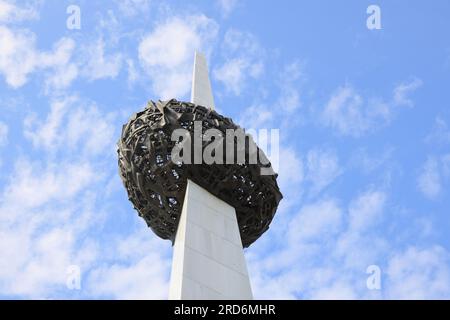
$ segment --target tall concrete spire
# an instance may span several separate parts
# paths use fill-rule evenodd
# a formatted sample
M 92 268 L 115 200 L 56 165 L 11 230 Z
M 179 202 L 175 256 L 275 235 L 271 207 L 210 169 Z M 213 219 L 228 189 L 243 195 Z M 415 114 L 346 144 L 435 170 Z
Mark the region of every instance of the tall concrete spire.
M 173 248 L 173 256 L 169 295 L 169 299 L 174 300 L 183 299 L 193 300 L 204 299 L 210 300 L 221 299 L 229 299 L 233 300 L 252 299 L 252 292 L 237 221 L 235 209 L 231 206 L 216 197 L 190 180 L 188 180 L 182 211 Z
M 192 181 L 188 179 L 181 215 L 174 242 L 172 267 L 169 294 L 169 299 L 249 299 L 253 297 L 237 220 L 235 208 L 226 203 Z M 196 51 L 195 57 L 192 88 L 191 102 L 214 109 L 214 102 L 205 57 Z
M 213 109 L 215 108 L 213 95 L 209 78 L 208 73 L 208 69 L 206 59 L 204 55 L 196 51 L 195 53 L 192 84 L 191 97 L 191 102 L 195 104 L 201 105 Z

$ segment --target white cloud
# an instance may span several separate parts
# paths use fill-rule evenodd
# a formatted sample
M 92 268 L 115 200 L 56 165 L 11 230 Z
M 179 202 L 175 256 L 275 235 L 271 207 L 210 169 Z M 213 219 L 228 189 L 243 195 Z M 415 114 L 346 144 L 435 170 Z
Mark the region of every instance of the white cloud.
M 62 124 L 62 120 L 68 109 L 69 104 L 74 102 L 75 98 L 74 97 L 70 97 L 63 100 L 58 100 L 51 103 L 51 112 L 48 114 L 45 122 L 41 122 L 35 125 L 36 119 L 36 115 L 32 114 L 27 117 L 24 124 L 25 130 L 25 136 L 31 140 L 36 147 L 42 145 L 49 149 L 54 145 L 58 146 L 60 144 L 56 140 L 62 141 L 62 137 L 59 137 L 58 130 Z
M 134 61 L 131 59 L 127 59 L 126 62 L 127 66 L 127 70 L 128 78 L 127 76 L 128 84 L 130 85 L 134 84 L 138 79 L 139 77 L 139 75 L 136 69 L 136 67 Z
M 0 52 L 0 73 L 3 73 L 7 84 L 14 88 L 18 88 L 24 85 L 27 81 L 30 74 L 38 70 L 50 69 L 51 72 L 46 84 L 55 85 L 61 81 L 57 86 L 67 85 L 73 80 L 76 75 L 76 71 L 73 65 L 67 65 L 75 45 L 72 39 L 63 38 L 55 44 L 53 52 L 42 52 L 36 49 L 36 39 L 35 34 L 27 30 L 14 30 L 0 25 L 0 43 L 2 43 L 2 49 Z
M 240 95 L 243 91 L 245 89 L 246 83 L 250 78 L 256 79 L 260 77 L 264 71 L 264 66 L 263 59 L 264 51 L 261 47 L 256 39 L 252 34 L 242 32 L 232 29 L 226 32 L 222 46 L 222 52 L 225 58 L 225 62 L 220 66 L 213 70 L 213 74 L 214 78 L 223 83 L 227 91 L 232 93 L 235 95 Z
M 55 99 L 51 104 L 51 110 L 44 122 L 37 118 L 34 114 L 25 119 L 25 136 L 30 139 L 35 147 L 43 147 L 51 152 L 60 148 L 68 152 L 75 152 L 76 154 L 85 153 L 95 156 L 106 151 L 112 151 L 109 146 L 113 145 L 114 135 L 115 130 L 112 125 L 113 113 L 103 114 L 99 111 L 97 106 L 92 103 L 87 103 L 74 96 Z
M 115 299 L 167 299 L 168 289 L 168 283 L 166 279 L 167 268 L 170 268 L 170 264 L 161 264 L 157 255 L 154 253 L 146 256 L 137 262 L 130 264 L 113 264 L 92 271 L 89 281 L 92 286 L 91 295 L 99 297 L 104 296 L 111 297 Z
M 171 257 L 165 254 L 169 246 L 159 238 L 152 236 L 146 228 L 139 228 L 141 229 L 125 238 L 118 238 L 114 243 L 116 256 L 109 265 L 105 265 L 92 270 L 89 276 L 88 283 L 88 289 L 91 295 L 99 297 L 105 296 L 117 299 L 167 299 L 169 287 L 168 271 L 171 265 Z
M 36 117 L 26 123 L 26 134 L 42 158 L 33 160 L 29 157 L 23 157 L 16 161 L 13 172 L 8 176 L 6 184 L 0 192 L 0 291 L 3 295 L 26 298 L 56 298 L 81 295 L 85 297 L 164 298 L 167 293 L 170 258 L 167 253 L 170 246 L 151 233 L 136 214 L 133 219 L 139 220 L 138 228 L 122 228 L 116 233 L 104 233 L 100 242 L 98 233 L 112 216 L 109 207 L 117 195 L 111 193 L 110 182 L 113 176 L 117 178 L 114 150 L 114 124 L 110 113 L 102 113 L 96 105 L 75 97 L 68 97 L 53 100 L 47 116 Z M 67 268 L 72 265 L 78 265 L 82 271 L 81 291 L 69 291 L 66 286 Z
M 366 267 L 390 251 L 388 243 L 372 232 L 380 222 L 385 207 L 386 195 L 383 191 L 367 190 L 350 201 L 347 211 L 336 199 L 324 198 L 304 205 L 285 225 L 285 230 L 280 231 L 279 243 L 270 243 L 278 248 L 267 254 L 267 250 L 263 248 L 259 251 L 248 256 L 252 275 L 252 284 L 255 289 L 256 298 L 275 298 L 328 299 L 349 299 L 371 297 L 371 293 L 366 287 Z
M 381 167 L 390 161 L 394 153 L 395 149 L 391 147 L 388 147 L 381 152 L 377 154 L 373 153 L 374 154 L 369 154 L 366 148 L 361 148 L 354 152 L 350 160 L 351 165 L 357 168 L 362 170 L 363 172 L 367 174 Z
M 106 78 L 115 78 L 118 74 L 121 68 L 122 64 L 122 55 L 118 53 L 107 55 L 105 55 L 105 45 L 104 40 L 101 38 L 94 43 L 87 46 L 83 49 L 83 63 L 82 74 L 90 81 Z
M 366 102 L 351 86 L 347 85 L 338 89 L 329 100 L 322 114 L 322 119 L 325 125 L 333 128 L 343 135 L 359 136 L 372 129 L 375 125 L 386 123 L 390 118 L 389 106 L 379 100 L 373 99 Z
M 226 17 L 236 8 L 238 4 L 238 0 L 217 0 L 217 2 L 222 13 L 224 17 Z
M 104 219 L 112 216 L 96 203 L 105 199 L 105 177 L 112 174 L 103 164 L 90 156 L 80 161 L 72 159 L 55 162 L 48 161 L 44 166 L 41 162 L 25 158 L 18 161 L 7 185 L 0 195 L 0 254 L 2 258 L 0 262 L 0 292 L 12 296 L 38 298 L 57 298 L 71 294 L 66 287 L 67 269 L 71 264 L 79 266 L 82 273 L 81 291 L 84 297 L 143 298 L 166 298 L 170 258 L 167 254 L 168 245 L 150 233 L 142 222 L 137 230 L 124 234 L 119 233 L 103 236 L 113 238 L 103 242 L 98 239 L 98 231 L 104 227 Z
M 429 157 L 424 165 L 421 173 L 418 179 L 418 187 L 421 192 L 427 197 L 432 199 L 438 196 L 441 192 L 441 178 L 439 170 L 439 164 L 438 160 L 432 157 Z
M 75 62 L 71 61 L 75 49 L 75 41 L 66 37 L 56 42 L 50 51 L 37 50 L 36 37 L 32 32 L 0 26 L 0 43 L 4 44 L 0 53 L 0 73 L 4 75 L 7 84 L 14 88 L 23 87 L 33 72 L 43 71 L 46 93 L 53 93 L 48 114 L 31 113 L 24 121 L 24 134 L 39 154 L 39 158 L 34 160 L 29 156 L 24 156 L 15 162 L 14 170 L 6 178 L 7 182 L 0 192 L 0 254 L 3 258 L 0 263 L 0 291 L 2 295 L 38 298 L 55 298 L 78 295 L 66 290 L 67 267 L 74 264 L 80 266 L 82 273 L 82 297 L 99 296 L 132 298 L 163 298 L 167 292 L 168 260 L 165 256 L 167 249 L 147 240 L 139 243 L 132 242 L 127 238 L 137 238 L 133 231 L 121 231 L 114 235 L 104 235 L 116 238 L 116 246 L 122 248 L 120 256 L 106 258 L 98 253 L 112 251 L 109 241 L 98 241 L 98 230 L 105 226 L 107 198 L 113 202 L 110 184 L 112 177 L 117 177 L 117 168 L 114 164 L 116 129 L 114 112 L 104 112 L 94 103 L 75 96 L 69 96 L 53 91 L 67 88 L 79 74 L 91 80 L 116 76 L 120 70 L 122 58 L 121 54 L 105 54 L 105 44 L 100 40 L 89 46 L 82 47 L 82 57 Z M 141 223 L 139 229 L 144 231 L 148 239 L 157 240 Z M 0 139 L 6 138 L 6 133 L 0 132 Z M 130 255 L 132 245 L 135 253 Z M 125 243 L 131 244 L 124 248 Z
M 308 152 L 307 157 L 307 170 L 306 180 L 310 182 L 311 184 L 310 194 L 314 195 L 318 193 L 335 180 L 342 172 L 338 162 L 338 158 L 335 152 L 327 150 L 313 149 Z
M 293 118 L 291 113 L 301 107 L 300 93 L 299 88 L 301 83 L 305 78 L 303 70 L 303 66 L 299 61 L 295 61 L 286 65 L 280 73 L 276 84 L 280 89 L 279 95 L 273 103 L 269 105 L 265 103 L 255 102 L 243 111 L 238 122 L 241 126 L 247 129 L 252 128 L 252 129 L 276 127 L 280 128 L 286 125 L 291 126 L 293 122 L 299 120 Z M 244 80 L 241 76 L 241 71 L 239 71 L 239 79 L 233 80 L 229 76 L 228 83 L 228 88 L 236 93 L 240 92 L 240 86 Z M 238 47 L 238 43 L 231 41 L 230 46 L 234 52 Z M 267 100 L 267 92 L 262 91 L 260 95 L 264 96 L 264 100 Z M 281 108 L 283 112 L 274 112 Z M 215 72 L 220 72 L 216 68 Z M 259 64 L 263 65 L 261 60 Z M 224 74 L 228 74 L 226 70 Z
M 0 22 L 6 23 L 17 22 L 38 18 L 39 14 L 36 5 L 32 5 L 34 4 L 29 2 L 25 8 L 16 6 L 13 1 L 0 0 Z M 33 3 L 36 4 L 38 3 Z
M 208 55 L 211 50 L 212 43 L 215 39 L 218 29 L 217 23 L 203 15 L 195 15 L 181 18 L 179 17 L 174 17 L 157 26 L 154 30 L 143 38 L 139 45 L 139 58 L 142 65 L 146 70 L 152 81 L 154 92 L 164 99 L 171 98 L 180 98 L 188 92 L 191 86 L 192 66 L 195 50 L 201 51 Z
M 393 101 L 394 105 L 401 106 L 405 106 L 410 107 L 414 106 L 414 102 L 408 97 L 409 94 L 415 91 L 420 87 L 423 85 L 423 81 L 417 78 L 414 78 L 408 82 L 406 82 L 402 83 L 395 87 L 394 92 Z
M 289 240 L 292 243 L 299 243 L 299 241 L 312 241 L 335 236 L 340 230 L 342 224 L 343 212 L 339 207 L 335 200 L 325 200 L 316 203 L 305 205 L 290 223 Z
M 78 75 L 78 68 L 76 64 L 70 61 L 75 48 L 75 42 L 71 39 L 67 38 L 63 38 L 54 45 L 54 53 L 50 54 L 46 53 L 42 54 L 42 59 L 45 65 L 51 65 L 52 69 L 49 71 L 45 81 L 46 87 L 46 91 L 50 92 L 54 90 L 66 89 Z
M 388 298 L 403 299 L 440 299 L 450 297 L 450 255 L 444 248 L 437 246 L 426 248 L 410 247 L 403 252 L 399 252 L 392 257 L 388 263 L 387 272 L 388 278 L 387 280 Z
M 274 119 L 273 112 L 269 108 L 264 105 L 254 105 L 245 109 L 240 118 L 238 122 L 241 126 L 247 130 L 254 129 L 256 130 L 260 128 L 267 128 L 271 125 Z
M 362 106 L 362 98 L 354 92 L 352 88 L 348 86 L 339 88 L 337 92 L 332 96 L 325 109 L 323 115 L 324 120 L 326 124 L 336 129 L 343 134 L 358 134 L 362 131 L 366 131 L 366 125 L 360 110 Z
M 450 179 L 450 154 L 446 154 L 439 156 L 429 156 L 423 166 L 420 174 L 418 178 L 417 184 L 419 189 L 427 198 L 432 199 L 436 199 L 446 189 L 445 187 Z
M 279 159 L 280 162 L 278 175 L 278 182 L 282 190 L 288 190 L 294 186 L 298 185 L 302 182 L 304 178 L 304 174 L 303 163 L 301 157 L 297 154 L 295 150 L 289 147 L 281 146 L 279 152 L 280 152 Z M 298 196 L 300 194 L 300 190 L 296 189 L 295 192 Z
M 14 32 L 4 26 L 0 26 L 0 42 L 2 45 L 2 49 L 0 52 L 0 72 L 4 74 L 7 83 L 11 86 L 15 88 L 22 86 L 27 80 L 27 75 L 35 70 L 38 66 L 38 59 L 34 50 L 34 46 L 35 38 L 33 34 L 23 31 Z
M 300 86 L 299 80 L 302 80 L 304 77 L 303 65 L 298 61 L 296 61 L 287 65 L 286 65 L 280 76 L 279 85 L 281 90 L 279 99 L 276 105 L 288 112 L 291 112 L 296 110 L 301 106 L 299 86 Z
M 148 13 L 150 9 L 150 6 L 152 2 L 151 0 L 117 0 L 115 1 L 117 4 L 120 12 L 125 14 L 126 16 L 133 17 L 139 14 L 146 13 Z
M 67 268 L 75 262 L 83 268 L 86 263 L 90 262 L 95 254 L 93 249 L 87 244 L 78 247 L 78 251 L 74 250 L 74 232 L 69 228 L 46 227 L 44 223 L 40 227 L 48 230 L 37 235 L 33 235 L 22 225 L 14 229 L 14 232 L 2 231 L 5 237 L 0 246 L 0 251 L 5 259 L 2 259 L 0 277 L 2 281 L 0 288 L 0 292 L 13 296 L 26 297 L 38 299 L 52 296 L 51 292 L 66 289 L 65 285 Z
M 450 177 L 450 153 L 448 154 L 446 154 L 441 157 L 441 165 L 443 177 L 446 179 L 449 179 Z
M 376 224 L 382 213 L 383 212 L 386 200 L 386 196 L 384 192 L 378 191 L 367 191 L 351 203 L 349 207 L 349 230 L 356 232 L 364 232 L 368 228 Z
M 295 88 L 291 87 L 284 87 L 283 92 L 278 103 L 278 105 L 288 111 L 293 111 L 299 108 L 301 104 L 300 99 L 300 95 L 299 91 Z
M 94 250 L 87 241 L 78 243 L 78 250 L 75 250 L 76 235 L 85 230 L 87 220 L 91 223 L 96 220 L 89 208 L 90 200 L 86 190 L 97 181 L 96 174 L 89 163 L 59 163 L 55 165 L 49 164 L 44 167 L 30 159 L 25 158 L 17 161 L 14 170 L 7 185 L 0 196 L 1 200 L 0 211 L 0 233 L 2 237 L 0 248 L 0 253 L 2 257 L 0 270 L 0 291 L 13 295 L 20 295 L 32 297 L 46 297 L 52 290 L 65 287 L 66 271 L 68 266 L 75 263 L 83 266 L 95 256 Z M 79 194 L 84 200 L 77 202 L 71 202 Z
M 345 231 L 340 234 L 335 240 L 335 246 L 333 249 L 333 255 L 343 263 L 350 273 L 356 270 L 360 270 L 365 272 L 365 268 L 373 263 L 377 258 L 388 250 L 388 243 L 375 232 L 376 228 L 383 220 L 383 215 L 385 208 L 387 195 L 383 191 L 370 189 L 355 197 L 350 202 L 346 218 L 347 224 Z
M 244 59 L 240 58 L 236 58 L 228 61 L 219 68 L 214 70 L 214 75 L 216 79 L 224 83 L 227 89 L 237 95 L 241 94 L 241 87 L 243 80 L 246 76 L 246 68 L 248 68 L 248 61 Z
M 279 155 L 273 159 L 269 156 L 271 162 L 274 169 L 278 175 L 277 180 L 278 185 L 284 197 L 281 203 L 281 207 L 280 212 L 284 212 L 286 209 L 291 207 L 296 208 L 303 195 L 304 191 L 302 187 L 302 183 L 304 180 L 304 165 L 302 159 L 294 149 L 286 146 L 280 145 L 279 150 Z M 278 218 L 278 223 L 287 223 L 288 216 L 280 215 Z
M 329 100 L 322 113 L 321 118 L 323 124 L 334 129 L 342 135 L 347 135 L 357 137 L 389 123 L 393 117 L 396 110 L 392 107 L 399 106 L 408 106 L 412 107 L 415 103 L 408 97 L 423 84 L 420 79 L 414 78 L 412 81 L 403 83 L 397 86 L 394 90 L 392 99 L 388 102 L 378 97 L 366 99 L 358 93 L 353 87 L 348 84 L 337 89 Z
M 55 42 L 51 51 L 42 51 L 37 48 L 37 39 L 35 34 L 29 30 L 0 25 L 0 41 L 2 48 L 0 55 L 0 74 L 4 75 L 7 84 L 13 88 L 18 88 L 26 84 L 31 74 L 43 70 L 45 89 L 46 94 L 68 88 L 71 84 L 80 74 L 90 81 L 107 78 L 114 78 L 119 74 L 123 60 L 122 53 L 106 54 L 105 43 L 102 36 L 93 43 L 80 46 L 76 61 L 72 61 L 77 47 L 74 39 L 64 37 Z M 14 12 L 29 11 L 28 9 L 21 9 L 13 5 Z M 102 19 L 98 24 L 103 28 L 108 28 L 110 24 L 105 24 Z M 113 35 L 109 40 L 113 40 Z M 10 8 L 11 4 L 6 6 Z
M 299 212 L 292 217 L 279 243 L 273 244 L 278 249 L 267 252 L 266 248 L 248 255 L 251 278 L 256 298 L 271 299 L 357 299 L 378 299 L 382 298 L 397 299 L 444 299 L 450 297 L 450 253 L 442 247 L 434 246 L 424 248 L 410 247 L 405 250 L 398 250 L 392 243 L 377 232 L 385 211 L 387 194 L 380 190 L 369 189 L 351 200 L 345 212 L 335 199 L 323 199 L 303 206 Z M 372 291 L 367 289 L 366 284 L 367 277 L 366 268 L 373 263 L 381 267 L 381 290 Z
M 440 117 L 436 117 L 434 125 L 431 131 L 424 140 L 428 143 L 438 144 L 442 144 L 444 145 L 450 143 L 450 129 L 444 119 Z
M 358 298 L 357 294 L 351 283 L 347 283 L 343 281 L 338 280 L 330 285 L 319 288 L 315 291 L 312 297 L 313 299 L 324 300 L 353 300 Z
M 73 197 L 91 182 L 95 181 L 95 173 L 92 167 L 89 163 L 78 163 L 74 164 L 68 163 L 61 163 L 60 166 L 49 166 L 45 168 L 41 168 L 37 165 L 30 164 L 24 159 L 17 162 L 15 168 L 15 172 L 11 179 L 11 184 L 5 188 L 4 194 L 2 198 L 6 203 L 20 206 L 23 210 L 38 207 L 47 204 L 52 201 L 64 201 Z M 4 219 L 10 219 L 5 216 Z M 70 184 L 66 183 L 70 180 Z
M 0 121 L 0 147 L 4 146 L 7 143 L 8 139 L 8 127 L 4 122 Z

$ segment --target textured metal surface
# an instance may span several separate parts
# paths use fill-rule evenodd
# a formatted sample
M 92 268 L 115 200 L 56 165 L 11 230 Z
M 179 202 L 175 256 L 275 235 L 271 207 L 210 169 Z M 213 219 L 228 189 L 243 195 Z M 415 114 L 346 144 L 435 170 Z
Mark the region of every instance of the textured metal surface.
M 225 129 L 238 129 L 231 119 L 221 116 L 213 110 L 190 103 L 172 100 L 164 102 L 150 102 L 144 110 L 132 116 L 128 123 L 123 126 L 121 138 L 118 143 L 119 171 L 130 200 L 139 214 L 159 237 L 174 241 L 188 178 L 235 208 L 243 246 L 247 247 L 260 237 L 269 227 L 282 196 L 276 181 L 276 175 L 260 175 L 260 168 L 269 166 L 260 163 L 254 164 L 245 163 L 241 164 L 175 164 L 171 159 L 171 152 L 176 143 L 170 139 L 174 129 L 183 128 L 189 130 L 193 135 L 194 127 L 194 120 L 202 121 L 202 130 L 216 128 L 225 134 Z M 248 160 L 248 145 L 245 150 Z

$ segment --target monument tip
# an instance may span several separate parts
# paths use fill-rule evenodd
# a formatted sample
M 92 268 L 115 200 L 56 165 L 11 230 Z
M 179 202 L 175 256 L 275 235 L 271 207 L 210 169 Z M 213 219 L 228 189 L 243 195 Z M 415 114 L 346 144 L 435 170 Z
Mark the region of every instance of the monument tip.
M 191 102 L 195 104 L 201 105 L 213 109 L 215 108 L 214 100 L 208 73 L 208 69 L 205 55 L 198 51 L 195 51 L 192 83 L 191 98 Z

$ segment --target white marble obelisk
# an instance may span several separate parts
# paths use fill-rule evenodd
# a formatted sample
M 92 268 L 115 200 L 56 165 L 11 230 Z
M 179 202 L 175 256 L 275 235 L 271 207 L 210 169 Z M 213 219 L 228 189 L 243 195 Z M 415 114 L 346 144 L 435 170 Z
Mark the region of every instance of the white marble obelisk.
M 191 300 L 206 299 L 252 299 L 252 292 L 238 226 L 235 209 L 188 179 L 182 211 L 174 243 L 172 267 L 170 283 L 169 298 L 174 300 L 179 299 Z M 191 102 L 213 108 L 214 102 L 205 57 L 197 52 L 195 56 Z
M 191 102 L 199 105 L 208 107 L 213 109 L 215 108 L 213 96 L 208 74 L 208 69 L 206 59 L 204 55 L 198 52 L 195 52 L 193 74 L 191 96 Z

